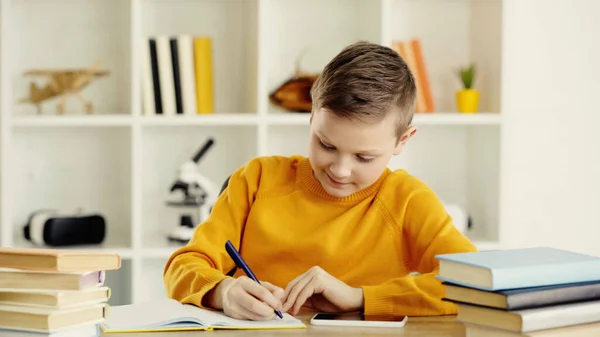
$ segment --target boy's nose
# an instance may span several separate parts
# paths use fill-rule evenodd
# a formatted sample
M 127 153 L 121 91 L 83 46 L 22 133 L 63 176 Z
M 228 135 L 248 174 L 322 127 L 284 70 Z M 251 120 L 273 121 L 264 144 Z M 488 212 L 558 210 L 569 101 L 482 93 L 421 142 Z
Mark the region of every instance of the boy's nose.
M 333 175 L 332 178 L 338 180 L 342 180 L 350 176 L 351 170 L 350 165 L 346 164 L 342 162 L 343 163 L 335 163 L 330 166 L 330 171 Z

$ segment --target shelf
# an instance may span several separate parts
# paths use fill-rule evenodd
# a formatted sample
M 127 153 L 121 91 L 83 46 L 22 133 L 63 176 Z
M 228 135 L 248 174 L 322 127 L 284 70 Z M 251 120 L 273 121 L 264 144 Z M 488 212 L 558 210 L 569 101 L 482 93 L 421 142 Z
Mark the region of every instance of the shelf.
M 127 126 L 131 125 L 133 121 L 132 116 L 128 115 L 120 114 L 97 114 L 93 115 L 46 115 L 20 116 L 12 117 L 12 125 L 16 127 L 65 127 L 69 126 L 73 127 L 86 126 L 98 127 L 111 126 Z
M 97 128 L 89 127 L 74 128 L 66 135 L 63 129 L 55 128 L 36 129 L 26 128 L 15 130 L 12 134 L 11 173 L 4 183 L 9 186 L 11 198 L 5 205 L 11 214 L 5 225 L 9 225 L 21 228 L 33 212 L 46 209 L 53 209 L 65 214 L 70 214 L 80 208 L 83 214 L 93 213 L 103 216 L 106 223 L 106 247 L 115 248 L 130 247 L 131 243 L 131 161 L 130 130 L 121 128 Z
M 162 269 L 167 258 L 185 244 L 168 241 L 167 235 L 178 225 L 183 212 L 194 211 L 165 205 L 180 168 L 210 136 L 216 143 L 199 163 L 199 171 L 219 189 L 228 175 L 257 155 L 308 155 L 310 114 L 284 111 L 269 102 L 269 94 L 298 71 L 317 73 L 345 46 L 360 39 L 388 45 L 393 41 L 417 38 L 421 40 L 437 113 L 415 115 L 414 123 L 419 129 L 401 155 L 394 157 L 389 168 L 403 169 L 427 183 L 444 201 L 463 205 L 470 213 L 473 225 L 467 235 L 480 250 L 502 248 L 498 241 L 500 229 L 500 151 L 503 117 L 499 112 L 502 68 L 501 30 L 503 18 L 501 0 L 450 2 L 393 0 L 201 0 L 197 1 L 147 0 L 71 0 L 49 1 L 12 0 L 2 2 L 2 46 L 5 53 L 2 64 L 1 162 L 2 212 L 1 243 L 19 247 L 35 246 L 23 238 L 22 225 L 32 211 L 51 208 L 69 210 L 79 207 L 102 214 L 108 220 L 105 244 L 67 247 L 63 249 L 119 253 L 125 261 L 121 270 L 110 273 L 107 283 L 115 290 L 112 303 L 125 304 L 163 296 Z M 214 115 L 144 115 L 144 89 L 141 47 L 150 37 L 183 35 L 212 37 Z M 39 116 L 34 104 L 19 104 L 19 99 L 29 96 L 33 79 L 42 88 L 49 80 L 22 76 L 24 71 L 36 68 L 60 69 L 89 67 L 97 59 L 110 74 L 96 79 L 80 93 L 93 103 L 93 114 L 85 115 L 83 103 L 74 96 L 68 98 L 65 115 L 56 115 L 58 97 L 44 102 Z M 482 92 L 478 114 L 457 114 L 455 96 L 461 84 L 456 70 L 472 61 L 478 65 L 478 77 L 474 85 Z
M 266 120 L 267 124 L 272 125 L 303 125 L 308 126 L 309 124 L 310 113 L 288 112 L 290 113 L 268 114 Z
M 415 125 L 499 125 L 501 122 L 501 115 L 497 113 L 480 112 L 473 114 L 464 114 L 453 112 L 440 112 L 436 113 L 428 114 L 423 113 L 415 115 L 413 120 Z
M 103 243 L 96 245 L 79 245 L 59 247 L 40 246 L 26 240 L 22 234 L 21 236 L 21 230 L 19 227 L 19 233 L 15 233 L 13 243 L 14 247 L 21 248 L 54 248 L 64 250 L 73 250 L 106 253 L 117 253 L 124 259 L 131 259 L 135 255 L 133 250 L 127 242 L 121 242 L 116 238 L 109 237 Z
M 142 125 L 157 126 L 191 126 L 214 125 L 256 125 L 258 121 L 258 118 L 256 114 L 246 113 L 218 113 L 214 114 L 201 115 L 161 116 L 144 116 L 139 119 Z
M 96 77 L 81 90 L 82 97 L 93 104 L 93 111 L 123 111 L 131 107 L 132 95 L 130 81 L 132 66 L 130 59 L 130 2 L 117 0 L 98 0 L 80 1 L 76 0 L 54 1 L 32 1 L 16 0 L 8 2 L 6 17 L 11 41 L 3 52 L 9 60 L 3 76 L 9 76 L 11 85 L 10 99 L 13 110 L 23 113 L 35 113 L 36 107 L 32 104 L 17 104 L 20 99 L 30 97 L 31 91 L 30 83 L 35 82 L 42 91 L 50 80 L 44 76 L 23 76 L 24 72 L 35 69 L 51 69 L 55 70 L 78 69 L 90 69 L 97 60 L 100 64 L 99 70 L 108 70 L 108 75 Z M 83 111 L 83 105 L 76 95 L 69 95 L 65 103 L 65 113 L 73 113 Z M 50 97 L 48 101 L 41 104 L 43 113 L 56 112 L 58 99 Z
M 480 112 L 473 114 L 464 114 L 453 112 L 437 112 L 439 113 L 424 114 L 426 113 L 415 114 L 413 121 L 415 125 L 497 125 L 501 124 L 501 115 L 497 113 Z M 267 114 L 266 120 L 268 125 L 309 125 L 310 113 L 302 113 L 290 112 L 288 113 Z
M 213 89 L 214 111 L 219 112 L 242 111 L 253 111 L 257 109 L 256 98 L 258 89 L 257 84 L 258 40 L 257 36 L 259 0 L 229 0 L 227 1 L 141 1 L 140 12 L 140 43 L 150 37 L 155 37 L 160 35 L 175 36 L 179 35 L 200 36 L 211 37 Z
M 198 126 L 209 125 L 213 126 L 226 125 L 258 125 L 260 117 L 255 114 L 245 113 L 218 113 L 209 115 L 173 116 L 143 116 L 138 118 L 127 115 L 109 114 L 84 116 L 86 115 L 59 115 L 21 116 L 12 118 L 12 125 L 16 127 L 67 126 L 128 126 L 138 122 L 145 126 Z M 501 121 L 501 115 L 497 113 L 490 113 L 484 112 L 473 114 L 448 113 L 444 112 L 431 114 L 416 114 L 414 118 L 414 125 L 499 125 Z M 288 125 L 309 126 L 310 113 L 291 113 L 268 114 L 265 118 L 267 125 Z

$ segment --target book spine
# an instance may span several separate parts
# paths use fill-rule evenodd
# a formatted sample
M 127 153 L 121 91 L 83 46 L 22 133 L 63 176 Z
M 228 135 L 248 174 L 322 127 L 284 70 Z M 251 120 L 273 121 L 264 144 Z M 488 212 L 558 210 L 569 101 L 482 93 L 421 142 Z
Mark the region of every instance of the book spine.
M 141 64 L 142 68 L 141 70 L 142 80 L 143 110 L 143 115 L 154 115 L 156 111 L 154 96 L 153 80 L 152 76 L 152 64 L 150 58 L 151 58 L 150 43 L 145 39 L 143 39 L 141 45 Z
M 194 115 L 197 113 L 196 98 L 196 91 L 194 61 L 194 54 L 192 37 L 188 35 L 182 35 L 178 37 L 178 44 L 179 52 L 178 50 L 181 86 L 183 105 L 183 111 L 185 115 Z
M 152 85 L 154 97 L 154 102 L 155 110 L 156 114 L 163 114 L 163 109 L 162 96 L 160 82 L 160 75 L 158 61 L 158 55 L 156 43 L 156 38 L 150 38 L 148 42 L 149 46 L 150 56 L 150 62 L 152 77 Z
M 178 43 L 177 38 L 171 38 L 169 42 L 170 42 L 171 57 L 172 62 L 172 66 L 174 86 L 175 97 L 176 111 L 177 114 L 182 114 L 183 112 L 182 94 L 181 85 L 180 66 L 179 62 L 178 49 Z
M 213 96 L 212 51 L 212 45 L 210 37 L 194 37 L 194 44 L 195 74 L 196 81 L 197 109 L 198 114 L 208 114 L 213 113 Z
M 595 283 L 591 284 L 575 284 L 570 286 L 551 288 L 528 292 L 521 292 L 507 295 L 506 297 L 508 310 L 517 310 L 548 306 L 593 300 L 600 300 L 600 283 Z
M 587 261 L 579 263 L 565 264 L 559 266 L 547 264 L 549 265 L 528 266 L 521 268 L 510 268 L 493 270 L 493 286 L 491 290 L 501 290 L 522 288 L 544 286 L 566 284 L 582 282 L 588 282 L 600 280 L 600 261 L 591 262 Z
M 156 41 L 158 60 L 158 66 L 160 77 L 160 83 L 163 106 L 163 114 L 168 115 L 174 115 L 176 110 L 174 81 L 173 78 L 173 70 L 169 39 L 168 36 L 161 35 L 156 37 Z
M 576 325 L 597 322 L 600 315 L 600 301 L 593 301 L 582 303 L 570 304 L 534 309 L 519 311 L 522 318 L 521 332 L 526 332 L 543 330 Z

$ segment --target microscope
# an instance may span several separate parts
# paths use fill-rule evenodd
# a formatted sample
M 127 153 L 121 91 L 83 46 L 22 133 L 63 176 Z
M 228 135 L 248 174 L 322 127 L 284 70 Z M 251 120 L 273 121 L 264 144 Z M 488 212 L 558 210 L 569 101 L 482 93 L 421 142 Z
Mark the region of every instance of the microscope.
M 212 182 L 202 174 L 198 168 L 199 161 L 204 157 L 206 153 L 214 144 L 214 140 L 210 137 L 195 154 L 192 158 L 181 165 L 178 171 L 178 179 L 171 185 L 169 197 L 166 203 L 169 206 L 183 208 L 191 208 L 196 211 L 196 215 L 195 219 L 191 214 L 185 214 L 180 217 L 180 222 L 173 231 L 168 234 L 168 240 L 180 243 L 187 243 L 193 235 L 195 227 L 207 219 L 217 196 L 217 192 Z

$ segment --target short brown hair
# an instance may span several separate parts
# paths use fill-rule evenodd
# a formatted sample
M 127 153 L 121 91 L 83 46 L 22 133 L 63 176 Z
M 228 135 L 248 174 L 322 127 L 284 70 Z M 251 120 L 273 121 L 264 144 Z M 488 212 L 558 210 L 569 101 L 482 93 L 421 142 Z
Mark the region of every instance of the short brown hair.
M 364 41 L 360 41 L 346 47 L 328 63 L 311 88 L 312 104 L 313 111 L 317 109 L 325 109 L 339 116 L 367 123 L 379 122 L 391 111 L 397 111 L 398 115 L 397 136 L 400 137 L 412 123 L 416 98 L 416 87 L 414 77 L 407 65 L 397 52 L 388 47 Z

